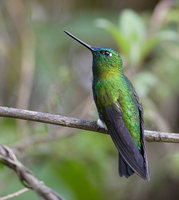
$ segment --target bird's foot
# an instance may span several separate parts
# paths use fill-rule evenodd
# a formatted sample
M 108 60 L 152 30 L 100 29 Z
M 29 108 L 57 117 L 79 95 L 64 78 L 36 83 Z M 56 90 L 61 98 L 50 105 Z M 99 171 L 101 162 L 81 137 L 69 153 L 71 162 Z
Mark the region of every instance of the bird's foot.
M 108 130 L 106 125 L 102 120 L 98 119 L 97 121 L 97 125 L 101 128 L 105 128 L 103 129 Z

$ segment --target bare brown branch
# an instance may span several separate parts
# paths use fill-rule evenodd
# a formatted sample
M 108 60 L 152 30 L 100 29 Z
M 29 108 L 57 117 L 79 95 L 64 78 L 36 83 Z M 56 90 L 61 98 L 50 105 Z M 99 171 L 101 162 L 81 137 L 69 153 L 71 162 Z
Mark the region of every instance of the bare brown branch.
M 24 186 L 33 190 L 41 197 L 46 200 L 62 200 L 62 199 L 58 194 L 48 187 L 42 182 L 38 180 L 35 176 L 18 161 L 15 155 L 12 150 L 5 146 L 0 144 L 0 162 L 2 163 L 8 167 L 14 170 L 22 183 Z
M 46 113 L 39 112 L 26 110 L 13 108 L 4 107 L 0 107 L 0 116 L 2 117 L 6 117 L 17 118 L 19 119 L 32 121 L 46 123 L 50 124 L 59 125 L 67 127 L 75 128 L 103 133 L 107 134 L 108 132 L 97 125 L 96 121 L 91 121 L 83 120 L 75 118 L 67 117 L 61 115 L 57 115 Z M 145 137 L 147 141 L 152 142 L 164 142 L 175 143 L 179 143 L 179 134 L 175 133 L 170 133 L 154 131 L 145 130 Z

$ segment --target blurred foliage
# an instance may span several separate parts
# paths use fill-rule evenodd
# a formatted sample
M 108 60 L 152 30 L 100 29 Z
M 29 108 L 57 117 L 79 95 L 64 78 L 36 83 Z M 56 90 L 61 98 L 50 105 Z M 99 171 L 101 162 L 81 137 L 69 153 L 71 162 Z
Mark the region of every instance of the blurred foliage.
M 118 25 L 118 27 L 109 21 L 104 19 L 100 19 L 96 20 L 96 25 L 106 30 L 113 36 L 117 43 L 118 47 L 120 50 L 122 54 L 124 54 L 129 65 L 135 67 L 140 66 L 142 61 L 145 59 L 155 46 L 156 47 L 163 40 L 170 40 L 175 42 L 178 38 L 177 32 L 170 30 L 160 31 L 150 36 L 148 33 L 147 27 L 144 19 L 139 15 L 133 11 L 131 10 L 124 10 L 120 15 Z
M 146 128 L 164 131 L 178 131 L 179 118 L 178 107 L 179 47 L 179 9 L 178 4 L 170 5 L 157 4 L 154 10 L 138 13 L 130 9 L 118 11 L 108 9 L 109 2 L 104 1 L 103 10 L 98 3 L 92 6 L 91 2 L 86 3 L 86 8 L 79 8 L 80 1 L 45 1 L 35 0 L 31 1 L 13 0 L 0 1 L 0 105 L 54 113 L 85 119 L 98 119 L 91 93 L 91 59 L 89 52 L 80 45 L 72 40 L 63 33 L 63 29 L 68 30 L 84 41 L 94 46 L 108 46 L 115 49 L 117 47 L 124 60 L 124 71 L 133 82 L 144 106 Z M 129 179 L 119 178 L 117 167 L 117 152 L 112 142 L 108 136 L 71 129 L 5 118 L 0 118 L 1 143 L 12 147 L 23 164 L 36 174 L 39 179 L 43 181 L 66 199 L 73 200 L 95 199 L 93 200 L 108 199 L 116 200 L 139 199 L 145 200 L 152 199 L 178 199 L 179 195 L 178 191 L 179 177 L 178 171 L 179 165 L 178 146 L 173 144 L 147 144 L 147 149 L 151 173 L 151 180 L 148 184 L 135 175 Z M 22 187 L 15 174 L 0 164 L 0 197 L 16 191 Z M 33 190 L 13 199 L 39 199 Z M 112 1 L 111 6 L 119 6 Z M 142 4 L 150 2 L 146 0 Z

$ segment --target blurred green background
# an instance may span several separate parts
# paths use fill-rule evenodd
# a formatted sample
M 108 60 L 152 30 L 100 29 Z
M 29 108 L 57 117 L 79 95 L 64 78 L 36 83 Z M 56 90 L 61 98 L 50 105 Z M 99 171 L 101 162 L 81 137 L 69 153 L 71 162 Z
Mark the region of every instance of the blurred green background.
M 91 85 L 91 67 L 92 57 L 89 51 L 63 33 L 64 28 L 92 46 L 108 46 L 119 51 L 123 59 L 125 73 L 132 81 L 138 93 L 143 104 L 145 115 L 145 129 L 172 132 L 179 131 L 179 22 L 179 1 L 138 0 L 134 1 L 130 0 L 125 1 L 119 0 L 104 1 L 94 0 L 50 0 L 0 0 L 0 105 L 46 112 L 84 119 L 97 120 L 97 112 L 92 98 Z M 41 180 L 67 200 L 120 200 L 179 199 L 179 148 L 177 144 L 147 143 L 147 150 L 151 176 L 151 182 L 146 182 L 135 175 L 128 179 L 118 177 L 117 166 L 117 152 L 109 136 L 75 129 L 66 128 L 38 123 L 5 118 L 0 118 L 0 143 L 7 145 L 14 149 L 19 160 Z M 0 164 L 0 196 L 4 196 L 23 188 L 14 172 Z M 14 199 L 23 200 L 35 200 L 40 198 L 32 190 Z

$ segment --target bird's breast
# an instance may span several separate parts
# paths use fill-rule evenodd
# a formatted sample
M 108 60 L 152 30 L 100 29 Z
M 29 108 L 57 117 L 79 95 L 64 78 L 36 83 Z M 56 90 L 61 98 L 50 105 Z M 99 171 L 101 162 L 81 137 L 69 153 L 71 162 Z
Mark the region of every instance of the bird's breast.
M 99 106 L 106 106 L 111 105 L 117 101 L 119 94 L 119 89 L 115 83 L 112 84 L 110 81 L 106 80 L 100 80 L 93 83 L 93 92 L 95 99 L 96 105 Z

